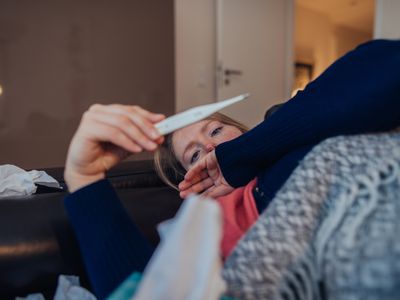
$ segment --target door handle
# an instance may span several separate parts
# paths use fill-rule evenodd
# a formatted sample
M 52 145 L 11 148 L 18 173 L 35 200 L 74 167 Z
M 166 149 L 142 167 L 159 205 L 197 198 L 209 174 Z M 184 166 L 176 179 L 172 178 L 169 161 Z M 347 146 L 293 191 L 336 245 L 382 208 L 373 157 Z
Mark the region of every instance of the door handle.
M 224 73 L 226 76 L 235 75 L 241 76 L 243 74 L 241 70 L 227 69 L 225 69 Z

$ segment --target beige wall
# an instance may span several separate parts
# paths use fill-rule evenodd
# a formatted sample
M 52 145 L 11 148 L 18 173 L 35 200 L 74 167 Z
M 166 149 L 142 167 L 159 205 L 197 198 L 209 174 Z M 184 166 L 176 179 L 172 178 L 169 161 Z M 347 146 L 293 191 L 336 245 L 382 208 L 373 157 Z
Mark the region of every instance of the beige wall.
M 315 78 L 329 66 L 334 61 L 339 57 L 355 47 L 355 46 L 372 38 L 372 33 L 365 32 L 337 25 L 332 22 L 328 15 L 308 9 L 296 4 L 295 19 L 295 59 L 300 62 L 312 64 L 314 69 L 313 76 Z
M 0 164 L 9 163 L 18 165 L 24 168 L 38 168 L 63 165 L 68 144 L 83 111 L 93 102 L 137 104 L 149 109 L 169 114 L 174 113 L 174 61 L 173 0 L 157 0 L 135 1 L 128 0 L 100 1 L 83 0 L 79 1 L 25 0 L 17 1 L 5 0 L 0 2 L 0 83 L 4 88 L 4 92 L 0 99 Z
M 400 0 L 376 0 L 376 13 L 374 31 L 374 38 L 400 39 Z
M 334 36 L 335 38 L 335 53 L 336 57 L 340 57 L 358 45 L 368 40 L 372 39 L 372 32 L 365 32 L 341 26 L 335 26 Z
M 328 16 L 318 12 L 313 11 L 298 5 L 295 5 L 295 60 L 304 63 L 312 64 L 314 69 L 314 74 L 319 74 L 333 61 L 335 56 L 334 51 L 334 46 L 333 25 L 329 20 Z
M 215 98 L 215 41 L 216 37 L 215 22 L 215 0 L 175 0 L 175 37 L 176 87 L 176 110 L 180 111 L 189 107 L 202 104 L 206 102 L 212 102 Z

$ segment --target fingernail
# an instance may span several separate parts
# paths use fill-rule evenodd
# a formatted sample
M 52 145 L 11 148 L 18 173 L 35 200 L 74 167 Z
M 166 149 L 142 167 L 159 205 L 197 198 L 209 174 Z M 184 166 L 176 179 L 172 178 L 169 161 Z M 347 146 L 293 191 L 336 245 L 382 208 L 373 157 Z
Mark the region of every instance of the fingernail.
M 154 139 L 156 139 L 160 137 L 160 133 L 156 130 L 152 130 L 151 133 L 151 137 Z
M 150 149 L 153 150 L 157 148 L 157 144 L 153 143 L 155 142 L 148 141 L 147 144 Z
M 143 150 L 142 147 L 136 146 L 134 147 L 132 147 L 133 152 L 139 153 L 140 152 Z

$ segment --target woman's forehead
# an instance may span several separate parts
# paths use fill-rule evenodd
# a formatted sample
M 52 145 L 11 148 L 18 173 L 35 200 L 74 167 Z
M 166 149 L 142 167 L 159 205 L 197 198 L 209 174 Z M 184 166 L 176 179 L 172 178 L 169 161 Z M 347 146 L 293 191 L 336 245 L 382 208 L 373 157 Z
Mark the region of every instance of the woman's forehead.
M 201 131 L 204 126 L 208 124 L 208 123 L 213 120 L 205 119 L 207 120 L 202 120 L 187 126 L 177 130 L 173 133 L 173 136 L 182 136 L 194 133 L 194 132 Z
M 179 129 L 172 134 L 172 145 L 173 149 L 176 154 L 179 152 L 183 153 L 183 152 L 186 147 L 185 145 L 186 145 L 195 140 L 207 124 L 213 120 L 203 120 L 190 125 L 183 128 Z

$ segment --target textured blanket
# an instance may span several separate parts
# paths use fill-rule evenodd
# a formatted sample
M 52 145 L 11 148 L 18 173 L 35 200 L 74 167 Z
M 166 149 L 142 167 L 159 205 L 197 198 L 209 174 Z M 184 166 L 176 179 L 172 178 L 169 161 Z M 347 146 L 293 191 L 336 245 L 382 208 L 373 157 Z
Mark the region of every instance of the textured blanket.
M 282 188 L 268 208 L 250 230 L 241 240 L 226 262 L 223 275 L 228 284 L 228 295 L 242 300 L 247 299 L 399 299 L 400 295 L 400 133 L 397 131 L 392 133 L 331 138 L 318 145 L 307 155 Z

